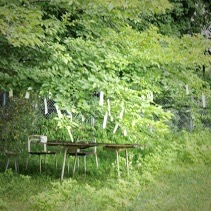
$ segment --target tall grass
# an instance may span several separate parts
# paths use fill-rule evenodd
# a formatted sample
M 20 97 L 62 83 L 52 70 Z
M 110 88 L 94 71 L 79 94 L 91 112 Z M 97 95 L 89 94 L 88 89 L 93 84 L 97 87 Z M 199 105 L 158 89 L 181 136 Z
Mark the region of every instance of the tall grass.
M 115 155 L 103 151 L 99 151 L 100 167 L 97 171 L 93 159 L 89 160 L 88 165 L 88 171 L 86 175 L 81 171 L 77 173 L 75 177 L 69 177 L 66 173 L 65 180 L 61 183 L 59 179 L 60 171 L 54 172 L 53 160 L 48 161 L 47 169 L 40 175 L 38 170 L 39 166 L 37 160 L 32 160 L 28 171 L 22 170 L 20 174 L 15 174 L 11 169 L 3 174 L 4 168 L 0 167 L 2 173 L 0 173 L 0 210 L 110 210 L 204 210 L 210 210 L 210 204 L 209 199 L 211 192 L 209 188 L 210 184 L 211 166 L 211 158 L 210 131 L 203 131 L 191 134 L 185 132 L 178 134 L 172 134 L 155 141 L 144 148 L 138 150 L 130 154 L 130 175 L 128 178 L 124 168 L 124 157 L 121 158 L 121 178 L 118 178 L 116 170 Z M 24 168 L 24 160 L 22 160 L 21 167 Z

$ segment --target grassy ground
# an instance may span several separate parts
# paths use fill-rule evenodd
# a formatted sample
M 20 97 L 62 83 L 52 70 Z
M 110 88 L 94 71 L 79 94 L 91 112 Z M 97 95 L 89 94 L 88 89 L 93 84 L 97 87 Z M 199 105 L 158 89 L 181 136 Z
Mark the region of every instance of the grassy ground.
M 207 211 L 211 210 L 211 166 L 200 165 L 178 166 L 178 165 L 173 168 L 166 170 L 153 182 L 140 188 L 136 198 L 132 197 L 135 185 L 131 183 L 126 189 L 119 187 L 117 194 L 113 188 L 114 187 L 109 187 L 105 182 L 101 181 L 102 187 L 98 180 L 97 189 L 91 181 L 87 188 L 87 184 L 81 184 L 66 180 L 66 184 L 70 188 L 65 188 L 59 185 L 53 187 L 51 183 L 52 181 L 54 183 L 58 181 L 47 176 L 39 175 L 31 177 L 20 175 L 16 175 L 11 172 L 0 174 L 0 210 L 68 210 L 72 207 L 75 207 L 71 210 L 125 210 L 131 211 L 147 210 L 182 210 L 187 211 L 202 210 Z M 110 195 L 118 201 L 129 199 L 127 203 L 123 204 L 119 203 L 116 207 L 114 205 L 109 206 L 109 200 L 106 200 L 107 194 Z M 55 206 L 50 203 L 49 206 L 45 204 L 48 199 L 53 203 L 55 202 Z M 61 197 L 62 203 L 58 206 L 58 197 Z M 41 197 L 50 197 L 42 202 Z M 89 191 L 93 191 L 92 200 Z M 72 202 L 78 199 L 78 205 Z M 89 182 L 87 178 L 81 178 L 85 181 Z M 74 198 L 72 198 L 71 194 L 74 194 Z M 87 196 L 90 200 L 85 200 Z M 34 207 L 35 203 L 39 205 Z M 103 206 L 105 202 L 107 206 Z M 125 183 L 122 184 L 124 187 Z
M 4 174 L 5 161 L 4 156 L 0 157 L 0 210 L 9 211 L 35 210 L 58 211 L 105 211 L 152 211 L 156 210 L 167 211 L 211 211 L 211 163 L 210 132 L 189 134 L 185 133 L 180 136 L 176 135 L 171 138 L 162 140 L 158 146 L 154 145 L 151 151 L 137 151 L 133 159 L 133 167 L 131 164 L 130 175 L 128 179 L 124 166 L 125 162 L 122 156 L 121 161 L 121 179 L 117 176 L 115 160 L 115 154 L 106 154 L 106 152 L 99 151 L 100 164 L 97 171 L 93 156 L 87 163 L 87 175 L 84 174 L 83 168 L 73 177 L 68 177 L 66 172 L 64 181 L 60 183 L 61 164 L 63 159 L 61 155 L 59 162 L 59 169 L 55 172 L 54 163 L 54 159 L 49 159 L 46 166 L 41 175 L 39 172 L 39 166 L 36 158 L 30 160 L 29 168 L 25 171 L 25 158 L 20 159 L 20 174 L 15 174 L 11 169 Z M 74 163 L 72 158 L 71 165 Z
M 151 184 L 144 188 L 140 193 L 130 209 L 128 210 L 163 210 L 161 211 L 167 210 L 171 211 L 175 210 L 194 211 L 207 211 L 211 210 L 211 166 L 188 166 L 183 167 L 177 166 L 174 170 L 166 171 L 160 175 L 158 180 L 153 184 Z

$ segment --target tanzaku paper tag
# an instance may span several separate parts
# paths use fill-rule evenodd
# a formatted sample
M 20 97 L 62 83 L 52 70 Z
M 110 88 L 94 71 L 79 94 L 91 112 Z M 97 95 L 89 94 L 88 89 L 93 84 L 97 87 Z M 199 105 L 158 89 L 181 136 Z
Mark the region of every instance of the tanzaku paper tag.
M 99 105 L 102 106 L 103 106 L 104 100 L 104 94 L 101 90 L 100 92 L 100 96 Z
M 186 84 L 185 88 L 186 86 L 186 94 L 189 95 L 190 93 L 188 84 Z
M 127 136 L 127 130 L 125 128 L 123 132 L 124 136 Z
M 6 103 L 6 93 L 3 93 L 3 104 L 5 107 Z
M 72 123 L 72 117 L 73 119 L 72 114 L 68 109 L 67 111 L 68 116 L 67 114 L 67 116 L 70 120 Z
M 103 128 L 104 130 L 106 128 L 108 115 L 107 111 L 105 115 L 104 115 Z
M 85 118 L 82 114 L 81 117 L 82 122 L 86 121 L 85 120 Z
M 45 113 L 46 115 L 48 113 L 48 109 L 47 100 L 45 97 L 44 100 Z
M 93 117 L 91 117 L 91 126 L 94 126 L 95 124 L 95 118 Z
M 117 122 L 113 131 L 113 133 L 116 133 L 117 130 L 119 125 Z
M 121 118 L 119 119 L 123 119 L 124 109 L 124 107 L 120 113 L 119 117 Z
M 150 133 L 154 132 L 153 131 L 153 129 L 152 125 L 149 125 Z
M 203 108 L 206 108 L 206 98 L 204 94 L 202 94 L 202 104 Z
M 71 130 L 69 126 L 65 127 L 67 128 L 69 136 L 70 136 L 70 139 L 73 143 L 74 141 L 73 136 L 71 132 Z
M 29 99 L 30 95 L 31 94 L 27 91 L 25 95 L 25 99 Z
M 57 111 L 58 117 L 61 118 L 62 116 L 62 114 L 60 110 L 59 109 L 58 105 L 55 105 L 55 107 Z
M 9 93 L 9 97 L 13 97 L 13 90 L 10 90 Z
M 111 116 L 110 101 L 111 100 L 107 99 L 108 112 L 108 115 Z

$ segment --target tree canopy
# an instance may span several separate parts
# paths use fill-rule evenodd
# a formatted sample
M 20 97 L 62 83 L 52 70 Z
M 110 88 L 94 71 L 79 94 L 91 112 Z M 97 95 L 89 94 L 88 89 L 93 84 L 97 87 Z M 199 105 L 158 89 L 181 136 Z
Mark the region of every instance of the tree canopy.
M 113 137 L 112 133 L 136 142 L 141 138 L 146 139 L 146 134 L 150 135 L 151 128 L 157 132 L 153 135 L 158 135 L 167 131 L 167 122 L 171 116 L 170 112 L 165 112 L 160 105 L 155 103 L 154 98 L 168 97 L 175 101 L 185 96 L 185 85 L 188 84 L 193 95 L 201 95 L 202 92 L 210 96 L 210 84 L 211 58 L 209 54 L 205 53 L 210 46 L 210 40 L 194 32 L 199 32 L 198 28 L 202 22 L 195 22 L 196 26 L 190 33 L 189 29 L 193 24 L 191 20 L 194 10 L 198 11 L 194 1 L 188 0 L 189 8 L 181 7 L 185 1 L 171 1 L 163 0 L 153 1 L 145 0 L 141 1 L 137 0 L 126 1 L 120 0 L 109 1 L 103 0 L 51 0 L 12 0 L 8 1 L 1 1 L 0 14 L 0 89 L 6 91 L 13 90 L 22 96 L 27 90 L 45 97 L 53 99 L 60 108 L 75 113 L 81 114 L 86 118 L 94 117 L 99 128 L 103 128 L 103 122 L 107 123 L 104 127 L 104 133 L 109 137 Z M 74 131 L 74 124 L 64 119 L 58 119 L 61 126 L 69 126 Z M 104 93 L 104 106 L 99 106 L 99 95 Z M 206 3 L 206 9 L 210 10 L 210 4 Z M 204 67 L 206 71 L 206 78 L 202 73 Z M 206 22 L 210 20 L 206 17 Z M 178 21 L 177 17 L 182 17 Z

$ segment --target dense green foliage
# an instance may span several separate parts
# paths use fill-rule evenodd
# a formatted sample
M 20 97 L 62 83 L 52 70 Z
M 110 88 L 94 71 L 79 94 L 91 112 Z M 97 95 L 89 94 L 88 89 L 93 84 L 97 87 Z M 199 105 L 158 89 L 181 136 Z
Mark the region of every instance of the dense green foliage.
M 203 68 L 210 69 L 210 56 L 203 53 L 211 42 L 196 34 L 192 35 L 185 35 L 180 38 L 160 34 L 159 29 L 152 25 L 143 30 L 138 27 L 144 25 L 145 17 L 155 17 L 161 15 L 170 15 L 165 11 L 173 11 L 182 7 L 170 3 L 166 0 L 152 1 L 140 1 L 134 0 L 129 2 L 121 1 L 108 2 L 103 0 L 99 1 L 14 1 L 2 1 L 0 9 L 0 44 L 2 50 L 0 56 L 1 69 L 0 73 L 1 89 L 7 91 L 13 89 L 21 98 L 29 87 L 33 87 L 30 93 L 35 93 L 55 100 L 60 109 L 68 110 L 76 114 L 82 114 L 87 120 L 93 116 L 96 120 L 96 131 L 101 131 L 108 139 L 112 139 L 115 125 L 119 125 L 116 134 L 117 138 L 139 142 L 141 137 L 144 141 L 152 126 L 157 135 L 162 134 L 167 130 L 166 124 L 171 115 L 163 111 L 161 107 L 153 103 L 152 92 L 158 99 L 167 96 L 175 101 L 185 95 L 185 85 L 189 84 L 192 94 L 200 96 L 202 91 L 207 95 L 211 94 L 209 84 L 195 71 Z M 63 119 L 58 119 L 61 127 L 71 127 L 74 136 L 77 125 Z M 110 99 L 111 109 L 108 119 L 107 127 L 102 131 L 103 119 L 108 111 L 107 100 Z M 98 95 L 100 91 L 104 91 L 104 105 L 100 108 Z M 120 117 L 121 111 L 125 113 L 122 120 Z M 127 137 L 123 136 L 127 133 Z
M 162 170 L 170 171 L 177 165 L 187 165 L 198 164 L 210 167 L 211 158 L 210 151 L 210 130 L 196 131 L 191 134 L 184 131 L 172 135 L 169 130 L 169 121 L 173 115 L 170 111 L 164 110 L 161 105 L 162 100 L 168 98 L 170 105 L 182 106 L 193 107 L 191 111 L 196 121 L 202 121 L 194 112 L 194 106 L 202 107 L 201 98 L 202 91 L 206 96 L 210 96 L 211 58 L 207 50 L 210 45 L 210 40 L 195 32 L 200 32 L 199 28 L 209 23 L 209 17 L 205 14 L 206 20 L 199 20 L 192 23 L 191 19 L 194 11 L 201 12 L 192 1 L 174 0 L 170 1 L 164 0 L 151 1 L 147 0 L 133 0 L 129 1 L 117 0 L 112 1 L 100 0 L 51 0 L 47 1 L 25 0 L 1 0 L 0 8 L 0 90 L 8 92 L 13 89 L 14 95 L 6 106 L 2 106 L 0 123 L 1 143 L 10 140 L 26 144 L 27 136 L 32 133 L 46 134 L 50 140 L 60 139 L 65 140 L 69 139 L 67 128 L 71 131 L 75 140 L 87 139 L 96 137 L 98 142 L 115 142 L 140 143 L 142 147 L 130 153 L 130 177 L 127 176 L 123 168 L 121 168 L 121 178 L 117 178 L 115 161 L 115 155 L 99 150 L 100 167 L 97 172 L 91 161 L 86 177 L 81 171 L 76 178 L 66 179 L 61 185 L 58 181 L 60 171 L 53 176 L 53 160 L 50 160 L 43 176 L 35 177 L 38 166 L 37 160 L 33 160 L 28 171 L 25 171 L 25 155 L 21 153 L 20 176 L 14 175 L 12 171 L 0 174 L 0 195 L 4 196 L 0 201 L 0 209 L 9 209 L 18 205 L 21 209 L 50 210 L 58 209 L 93 210 L 116 210 L 126 208 L 136 208 L 140 203 L 139 199 L 134 202 L 135 198 L 149 182 L 153 183 Z M 59 116 L 54 113 L 49 117 L 39 113 L 41 108 L 37 107 L 37 102 L 44 98 L 52 99 L 64 113 Z M 100 92 L 104 92 L 104 102 L 103 106 L 98 105 Z M 90 123 L 91 116 L 95 118 L 94 128 Z M 24 98 L 27 91 L 31 94 L 29 99 Z M 206 9 L 209 13 L 210 4 L 206 1 Z M 189 95 L 186 94 L 185 85 L 189 86 Z M 103 121 L 107 117 L 107 124 L 103 129 Z M 119 164 L 124 165 L 125 161 L 122 156 Z M 69 111 L 74 117 L 63 115 Z M 206 121 L 210 121 L 210 117 L 205 115 Z M 4 171 L 4 165 L 0 165 L 0 170 Z M 4 159 L 0 156 L 0 164 Z M 118 126 L 117 131 L 113 129 Z M 109 110 L 108 98 L 110 102 Z

